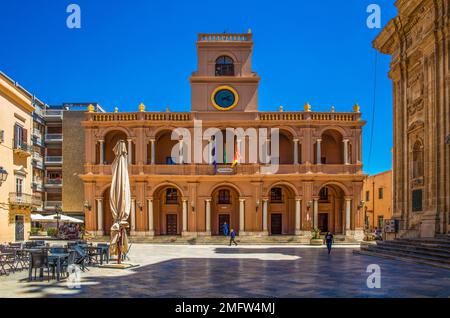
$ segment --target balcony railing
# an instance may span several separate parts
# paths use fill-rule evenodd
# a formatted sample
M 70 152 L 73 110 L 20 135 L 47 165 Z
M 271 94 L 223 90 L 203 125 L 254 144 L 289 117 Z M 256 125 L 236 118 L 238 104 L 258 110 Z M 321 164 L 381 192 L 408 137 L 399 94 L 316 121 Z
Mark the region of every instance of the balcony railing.
M 43 191 L 44 189 L 42 180 L 36 179 L 32 181 L 32 189 L 35 191 Z
M 252 39 L 252 35 L 251 33 L 243 34 L 223 34 L 217 33 L 219 34 L 199 34 L 198 39 L 199 42 L 250 42 Z
M 306 111 L 292 112 L 286 112 L 281 111 L 277 112 L 266 112 L 242 113 L 241 120 L 246 121 L 260 121 L 265 122 L 269 121 L 274 122 L 284 122 L 288 121 L 300 123 L 300 122 L 307 123 L 312 121 L 329 122 L 357 122 L 361 120 L 361 113 L 357 112 L 310 112 Z M 133 113 L 87 113 L 87 119 L 91 121 L 100 122 L 116 122 L 145 121 L 159 122 L 163 121 L 178 122 L 188 122 L 197 119 L 201 120 L 201 119 L 205 118 L 206 113 L 172 112 L 135 112 Z
M 45 181 L 45 185 L 48 186 L 48 185 L 52 186 L 56 185 L 57 186 L 62 185 L 63 181 L 62 178 L 57 179 L 55 178 L 46 178 Z
M 302 164 L 280 164 L 274 169 L 267 165 L 261 164 L 239 164 L 231 169 L 231 164 L 225 165 L 217 165 L 217 175 L 223 174 L 238 175 L 255 175 L 268 173 L 277 175 L 290 174 L 305 174 L 310 173 L 333 174 L 362 174 L 362 164 L 357 164 L 346 165 L 342 164 L 324 164 L 320 165 Z M 144 175 L 215 175 L 214 165 L 204 164 L 185 164 L 181 165 L 177 164 L 172 165 L 162 164 L 154 165 L 131 165 L 129 174 L 134 175 L 146 174 Z M 111 165 L 85 165 L 85 172 L 88 173 L 104 175 L 111 175 Z
M 63 140 L 63 134 L 46 134 L 45 137 L 46 142 L 62 142 Z
M 38 138 L 41 138 L 42 136 L 42 134 L 40 130 L 36 128 L 33 128 L 32 135 Z
M 61 156 L 46 156 L 45 159 L 45 164 L 62 164 L 63 160 L 63 157 Z
M 58 207 L 62 208 L 62 201 L 45 201 L 44 206 L 45 209 L 56 209 L 54 208 Z
M 43 116 L 47 119 L 62 119 L 63 117 L 63 110 L 54 110 L 48 109 L 44 111 L 43 112 Z
M 38 197 L 34 195 L 22 193 L 12 192 L 10 193 L 9 194 L 9 203 L 13 205 L 27 206 L 31 207 L 32 206 L 39 206 L 42 204 L 42 200 Z

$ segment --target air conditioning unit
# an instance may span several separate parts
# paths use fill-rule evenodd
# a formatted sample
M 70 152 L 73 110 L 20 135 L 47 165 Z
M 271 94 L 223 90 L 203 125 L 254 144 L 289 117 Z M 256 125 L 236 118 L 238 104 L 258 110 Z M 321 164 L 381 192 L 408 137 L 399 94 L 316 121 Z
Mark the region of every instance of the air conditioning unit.
M 0 143 L 3 143 L 4 141 L 4 130 L 0 130 Z

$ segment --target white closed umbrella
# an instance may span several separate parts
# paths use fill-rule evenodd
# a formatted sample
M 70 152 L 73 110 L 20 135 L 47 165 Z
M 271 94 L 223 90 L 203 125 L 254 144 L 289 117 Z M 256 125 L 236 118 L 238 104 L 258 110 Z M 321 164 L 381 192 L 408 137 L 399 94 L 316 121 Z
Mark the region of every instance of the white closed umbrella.
M 131 204 L 131 194 L 128 170 L 127 150 L 124 140 L 119 140 L 113 150 L 116 157 L 112 165 L 112 181 L 110 195 L 110 205 L 112 213 L 113 223 L 111 230 L 111 238 L 110 251 L 111 255 L 118 255 L 118 262 L 120 265 L 122 253 L 128 253 L 128 241 L 126 231 L 128 227 L 128 219 L 130 214 Z

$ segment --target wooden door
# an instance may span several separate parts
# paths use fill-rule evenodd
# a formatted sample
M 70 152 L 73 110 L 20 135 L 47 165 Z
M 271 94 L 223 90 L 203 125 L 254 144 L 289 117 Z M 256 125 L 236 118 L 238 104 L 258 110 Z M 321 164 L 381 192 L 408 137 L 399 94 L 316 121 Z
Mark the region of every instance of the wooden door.
M 169 235 L 176 235 L 178 234 L 177 223 L 177 215 L 175 214 L 167 214 L 166 217 L 166 234 Z
M 271 214 L 271 234 L 274 235 L 278 235 L 282 234 L 282 214 Z

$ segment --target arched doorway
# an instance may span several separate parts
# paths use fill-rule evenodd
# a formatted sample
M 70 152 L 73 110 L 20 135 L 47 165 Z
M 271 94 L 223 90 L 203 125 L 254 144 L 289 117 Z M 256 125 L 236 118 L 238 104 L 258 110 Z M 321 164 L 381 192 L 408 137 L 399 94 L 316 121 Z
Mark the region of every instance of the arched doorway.
M 268 211 L 268 219 L 269 235 L 291 235 L 295 234 L 295 194 L 289 187 L 282 185 L 278 185 L 271 188 L 269 192 Z
M 178 140 L 172 140 L 172 131 L 168 130 L 165 130 L 158 133 L 155 139 L 156 140 L 155 149 L 156 149 L 155 154 L 155 164 L 175 164 L 178 159 L 172 157 L 172 149 L 178 144 Z M 149 154 L 150 156 L 150 151 Z
M 321 151 L 320 158 L 317 158 L 317 144 L 314 145 L 314 156 L 315 162 L 319 162 L 323 164 L 344 164 L 344 152 L 343 137 L 339 131 L 331 129 L 323 131 L 321 138 Z
M 292 134 L 287 131 L 283 130 L 280 130 L 279 137 L 279 163 L 282 164 L 293 164 L 294 162 L 294 153 L 293 138 Z
M 329 231 L 335 234 L 344 234 L 344 225 L 345 221 L 344 216 L 345 207 L 344 192 L 339 186 L 333 185 L 326 185 L 321 188 L 319 192 L 318 213 L 318 222 L 317 220 L 318 228 L 322 231 L 320 232 L 325 232 Z
M 223 223 L 226 221 L 229 226 L 229 230 L 233 229 L 239 235 L 239 195 L 237 191 L 232 187 L 226 186 L 222 186 L 224 187 L 219 187 L 214 190 L 211 197 L 212 198 L 211 233 L 213 235 L 223 235 Z
M 182 196 L 180 191 L 178 188 L 171 186 L 165 186 L 156 190 L 153 196 L 154 217 L 155 235 L 181 235 L 182 231 Z

